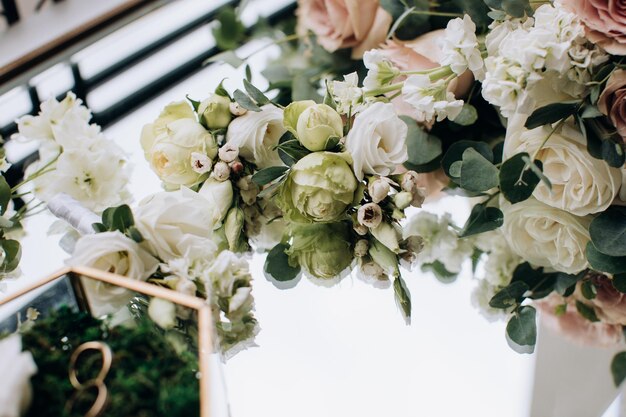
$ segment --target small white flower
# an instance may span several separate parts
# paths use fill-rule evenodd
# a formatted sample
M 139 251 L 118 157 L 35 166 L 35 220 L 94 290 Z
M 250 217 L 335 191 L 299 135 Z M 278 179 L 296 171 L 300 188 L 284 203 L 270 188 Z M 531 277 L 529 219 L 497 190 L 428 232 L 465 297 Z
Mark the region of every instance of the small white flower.
M 199 174 L 203 174 L 211 171 L 212 163 L 211 159 L 205 154 L 197 152 L 191 152 L 191 164 L 194 171 Z
M 227 181 L 230 176 L 230 170 L 231 172 L 230 166 L 226 163 L 222 161 L 218 161 L 215 165 L 214 167 L 213 174 L 214 178 L 218 180 L 219 181 Z
M 366 52 L 363 57 L 363 62 L 368 71 L 367 75 L 363 82 L 363 85 L 366 90 L 374 90 L 388 84 L 400 74 L 400 70 L 393 65 L 385 56 L 381 50 L 373 49 Z
M 227 163 L 233 162 L 238 158 L 239 154 L 239 147 L 231 143 L 226 143 L 219 149 L 218 153 L 219 159 Z
M 382 221 L 382 211 L 379 205 L 375 203 L 367 203 L 359 208 L 357 214 L 357 219 L 360 224 L 369 228 L 376 228 Z
M 368 187 L 368 191 L 374 203 L 378 203 L 385 199 L 389 193 L 390 189 L 390 183 L 385 179 L 381 178 L 377 178 L 369 183 Z
M 360 239 L 360 240 L 356 242 L 355 246 L 354 251 L 356 257 L 363 257 L 367 255 L 369 247 L 369 242 L 365 239 Z
M 408 103 L 416 110 L 415 115 L 417 121 L 424 122 L 432 121 L 436 115 L 437 121 L 441 121 L 447 118 L 454 120 L 461 112 L 463 105 L 463 100 L 456 100 L 453 93 L 447 91 L 447 83 L 443 80 L 432 83 L 427 75 L 412 75 L 406 80 L 402 90 L 403 99 Z
M 500 111 L 504 117 L 510 117 L 526 102 L 530 100 L 526 88 L 529 74 L 525 71 L 517 64 L 508 60 L 503 57 L 488 57 L 485 61 L 487 71 L 485 79 L 483 82 L 482 95 L 490 104 L 500 107 Z
M 449 21 L 445 30 L 445 35 L 442 41 L 441 46 L 443 56 L 441 62 L 443 66 L 449 65 L 453 72 L 458 75 L 463 74 L 469 67 L 478 81 L 484 79 L 484 67 L 482 58 L 478 46 L 478 41 L 475 33 L 476 27 L 470 16 L 466 14 L 463 18 L 456 18 Z
M 358 107 L 357 107 L 363 98 L 363 90 L 358 85 L 358 76 L 356 72 L 354 72 L 344 76 L 344 81 L 333 81 L 332 86 L 332 90 L 333 96 L 337 102 L 337 111 L 342 114 L 355 113 Z

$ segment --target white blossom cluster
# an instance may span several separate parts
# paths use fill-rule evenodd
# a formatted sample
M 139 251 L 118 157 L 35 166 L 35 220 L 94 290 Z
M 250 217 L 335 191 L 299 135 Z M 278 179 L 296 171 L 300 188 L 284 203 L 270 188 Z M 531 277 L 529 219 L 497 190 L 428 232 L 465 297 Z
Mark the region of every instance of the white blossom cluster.
M 60 102 L 53 98 L 42 104 L 40 113 L 36 116 L 24 116 L 17 121 L 18 125 L 17 141 L 39 141 L 39 160 L 28 167 L 25 173 L 25 178 L 32 177 L 34 196 L 45 202 L 62 192 L 68 194 L 92 211 L 101 212 L 108 207 L 120 205 L 130 200 L 130 194 L 127 189 L 130 171 L 130 164 L 127 156 L 121 148 L 111 140 L 107 140 L 101 132 L 99 126 L 89 123 L 91 113 L 73 93 L 68 93 L 66 97 Z

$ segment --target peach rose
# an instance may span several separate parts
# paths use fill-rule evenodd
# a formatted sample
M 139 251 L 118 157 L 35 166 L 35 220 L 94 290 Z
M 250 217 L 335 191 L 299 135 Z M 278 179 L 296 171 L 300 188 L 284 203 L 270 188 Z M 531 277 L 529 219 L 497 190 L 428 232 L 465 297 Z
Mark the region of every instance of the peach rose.
M 541 313 L 541 320 L 547 327 L 555 330 L 574 342 L 586 346 L 610 347 L 621 342 L 623 338 L 621 325 L 609 324 L 601 321 L 597 322 L 592 322 L 581 316 L 577 311 L 575 304 L 575 300 L 571 297 L 565 299 L 554 292 L 549 296 L 536 302 L 535 305 Z M 567 303 L 566 312 L 558 317 L 555 313 L 555 307 Z
M 380 6 L 378 0 L 298 0 L 298 8 L 297 13 L 299 31 L 311 30 L 317 37 L 317 42 L 330 52 L 345 48 L 352 48 L 352 58 L 360 59 L 367 50 L 375 48 L 384 41 L 392 22 L 392 16 Z
M 626 141 L 626 70 L 619 69 L 612 73 L 608 80 L 605 88 L 601 94 L 598 101 L 598 107 L 600 111 L 608 117 L 621 137 Z
M 439 46 L 439 41 L 445 34 L 445 30 L 441 29 L 424 34 L 414 40 L 408 41 L 390 40 L 379 49 L 386 58 L 398 68 L 403 71 L 421 71 L 439 67 L 442 56 L 442 52 Z M 473 82 L 473 77 L 471 71 L 466 71 L 462 76 L 452 81 L 449 86 L 449 90 L 454 93 L 455 97 L 464 97 L 469 91 Z M 415 111 L 413 107 L 408 104 L 399 96 L 392 101 L 398 114 L 413 117 Z M 400 81 L 406 77 L 402 76 L 393 82 Z
M 562 6 L 579 17 L 586 27 L 586 35 L 589 40 L 605 49 L 608 53 L 616 55 L 626 55 L 626 5 L 624 0 L 561 0 Z

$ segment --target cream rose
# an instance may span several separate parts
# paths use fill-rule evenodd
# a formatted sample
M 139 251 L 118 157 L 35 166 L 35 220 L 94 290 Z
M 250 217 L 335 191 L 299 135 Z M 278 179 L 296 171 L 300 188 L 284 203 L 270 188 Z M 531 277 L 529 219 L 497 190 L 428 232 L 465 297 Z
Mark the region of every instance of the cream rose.
M 272 166 L 283 165 L 277 151 L 273 149 L 277 144 L 280 138 L 286 131 L 283 125 L 283 111 L 272 105 L 264 105 L 261 112 L 248 112 L 244 115 L 237 118 L 230 123 L 227 134 L 226 139 L 228 143 L 235 145 L 239 148 L 239 155 L 248 161 L 256 164 L 260 169 Z
M 83 266 L 90 267 L 124 276 L 130 279 L 139 280 L 145 280 L 156 271 L 159 261 L 138 244 L 118 231 L 85 235 L 77 241 L 74 253 L 66 263 L 71 266 Z M 87 293 L 92 314 L 97 317 L 119 311 L 127 302 L 131 295 L 127 290 L 90 279 L 84 279 L 83 284 Z
M 591 222 L 591 217 L 578 217 L 564 211 L 546 205 L 532 198 L 516 204 L 503 203 L 501 208 L 504 214 L 503 233 L 510 247 L 515 253 L 535 266 L 550 267 L 565 273 L 577 273 L 584 269 L 588 266 L 585 254 L 585 248 L 590 239 L 588 229 Z
M 145 125 L 141 134 L 141 144 L 146 158 L 149 162 L 151 167 L 163 182 L 167 189 L 177 189 L 181 186 L 193 187 L 208 177 L 208 173 L 197 173 L 192 164 L 192 154 L 198 153 L 206 155 L 213 160 L 217 154 L 217 143 L 211 134 L 197 121 L 196 116 L 187 103 L 182 101 L 169 104 L 164 109 L 154 123 Z
M 207 244 L 215 228 L 219 227 L 223 214 L 218 206 L 214 205 L 200 194 L 186 188 L 173 192 L 161 192 L 148 197 L 139 203 L 138 207 L 134 211 L 136 226 L 145 238 L 145 244 L 164 261 L 168 261 L 174 258 L 184 256 L 191 246 Z M 232 193 L 228 204 L 232 203 Z M 229 180 L 224 183 L 230 185 Z M 214 198 L 221 198 L 217 194 Z
M 403 164 L 408 158 L 406 140 L 408 129 L 406 125 L 395 113 L 393 105 L 386 103 L 377 102 L 356 116 L 354 123 L 346 138 L 345 145 L 353 160 L 353 169 L 357 178 L 362 181 L 364 174 L 374 174 L 386 176 L 392 173 L 398 165 Z
M 586 142 L 580 131 L 568 122 L 551 136 L 536 157 L 543 162 L 543 171 L 552 183 L 552 191 L 541 182 L 532 194 L 540 201 L 553 207 L 561 209 L 578 216 L 604 211 L 612 202 L 618 193 L 621 185 L 621 174 L 619 169 L 609 167 L 606 162 L 591 157 L 586 148 Z M 532 156 L 552 130 L 552 126 L 544 126 L 530 130 L 524 129 L 525 117 L 516 116 L 509 120 L 504 147 L 504 157 L 507 158 L 519 152 L 527 152 Z
M 298 28 L 299 32 L 310 30 L 317 36 L 317 42 L 330 52 L 343 48 L 352 48 L 352 58 L 360 59 L 365 51 L 376 47 L 385 40 L 392 22 L 392 16 L 380 6 L 378 0 L 299 0 L 297 13 L 298 19 Z
M 13 334 L 0 341 L 0 370 L 3 380 L 3 386 L 0 392 L 0 416 L 5 417 L 19 417 L 27 411 L 32 399 L 32 388 L 30 382 L 30 378 L 37 373 L 37 367 L 30 352 L 22 351 L 21 334 Z

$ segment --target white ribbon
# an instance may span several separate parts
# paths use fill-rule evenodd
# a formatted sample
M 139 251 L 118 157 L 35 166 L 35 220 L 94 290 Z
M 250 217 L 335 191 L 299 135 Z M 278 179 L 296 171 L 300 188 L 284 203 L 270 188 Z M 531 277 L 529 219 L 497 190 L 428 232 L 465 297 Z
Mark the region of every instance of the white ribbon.
M 70 196 L 64 193 L 60 193 L 53 197 L 47 204 L 47 206 L 51 213 L 58 218 L 66 221 L 75 229 L 83 235 L 90 234 L 95 232 L 92 227 L 92 223 L 97 223 L 101 221 L 100 217 L 85 207 L 79 202 Z

